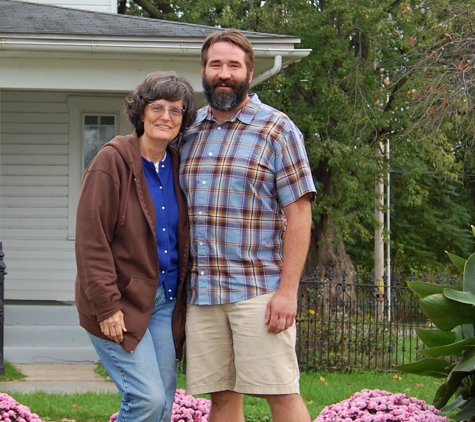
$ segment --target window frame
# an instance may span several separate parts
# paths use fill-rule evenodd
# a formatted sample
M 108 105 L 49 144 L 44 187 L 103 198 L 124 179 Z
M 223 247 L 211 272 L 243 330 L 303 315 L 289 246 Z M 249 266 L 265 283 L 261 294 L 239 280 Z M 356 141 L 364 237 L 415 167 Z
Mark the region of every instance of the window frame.
M 94 126 L 98 128 L 100 134 L 100 127 L 113 127 L 114 135 L 112 136 L 117 136 L 118 118 L 115 114 L 105 113 L 82 113 L 82 135 L 83 133 L 82 142 L 82 172 L 83 174 L 86 168 L 85 161 L 86 148 L 85 137 L 85 131 L 87 126 Z M 101 121 L 103 117 L 111 117 L 114 121 L 113 125 L 109 124 L 105 124 Z M 98 122 L 95 124 L 90 123 L 86 123 L 86 118 L 91 117 L 97 118 Z M 112 139 L 113 138 L 107 138 L 101 146 Z M 94 156 L 89 163 L 93 160 Z M 98 151 L 97 149 L 96 155 Z
M 105 115 L 114 116 L 115 120 L 114 129 L 116 135 L 121 134 L 129 134 L 132 130 L 131 124 L 127 121 L 123 112 L 123 103 L 125 95 L 119 97 L 79 96 L 68 96 L 69 124 L 69 172 L 68 195 L 68 218 L 67 239 L 75 241 L 76 210 L 83 173 L 84 159 L 83 135 L 85 115 Z

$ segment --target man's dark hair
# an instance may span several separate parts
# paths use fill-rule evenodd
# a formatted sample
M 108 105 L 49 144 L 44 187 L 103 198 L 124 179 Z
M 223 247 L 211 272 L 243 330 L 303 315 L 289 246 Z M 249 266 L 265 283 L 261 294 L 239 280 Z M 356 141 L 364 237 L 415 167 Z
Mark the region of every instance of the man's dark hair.
M 242 49 L 245 53 L 245 62 L 247 67 L 247 71 L 249 72 L 254 69 L 254 51 L 252 45 L 245 35 L 243 35 L 240 31 L 233 29 L 226 29 L 228 30 L 214 32 L 207 36 L 203 44 L 201 51 L 201 67 L 203 68 L 206 66 L 208 57 L 208 51 L 211 46 L 212 45 L 219 42 L 228 42 Z

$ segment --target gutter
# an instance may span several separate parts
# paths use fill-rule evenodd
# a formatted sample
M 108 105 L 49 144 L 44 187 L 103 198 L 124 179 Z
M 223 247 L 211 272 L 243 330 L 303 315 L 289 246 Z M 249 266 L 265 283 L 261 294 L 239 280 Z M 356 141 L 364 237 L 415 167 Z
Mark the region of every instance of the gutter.
M 71 41 L 56 42 L 45 40 L 38 40 L 9 39 L 1 36 L 0 41 L 0 53 L 4 52 L 15 53 L 57 53 L 69 55 L 80 54 L 116 54 L 122 57 L 126 54 L 130 54 L 134 56 L 139 56 L 143 54 L 158 53 L 162 55 L 169 55 L 187 57 L 199 57 L 201 49 L 201 43 L 195 47 L 185 46 L 178 46 L 173 43 L 166 45 L 158 45 L 155 43 L 140 43 L 84 41 L 85 42 Z M 254 48 L 256 58 L 264 58 L 280 56 L 280 62 L 284 56 L 287 62 L 291 63 L 302 59 L 310 54 L 311 49 L 284 49 L 260 48 Z M 279 65 L 274 59 L 274 68 Z M 149 58 L 143 57 L 148 60 Z
M 262 82 L 270 78 L 280 72 L 280 71 L 282 67 L 282 55 L 278 55 L 274 57 L 274 66 L 270 69 L 266 71 L 261 74 L 256 78 L 252 80 L 251 87 L 253 87 Z

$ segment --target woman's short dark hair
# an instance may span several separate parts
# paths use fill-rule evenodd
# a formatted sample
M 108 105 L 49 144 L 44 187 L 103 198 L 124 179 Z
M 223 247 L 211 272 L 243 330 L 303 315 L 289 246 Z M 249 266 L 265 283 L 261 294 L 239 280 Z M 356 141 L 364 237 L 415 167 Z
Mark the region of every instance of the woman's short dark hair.
M 180 129 L 181 133 L 191 126 L 195 120 L 197 113 L 197 102 L 194 90 L 191 85 L 184 77 L 180 76 L 174 71 L 166 72 L 154 72 L 149 74 L 145 79 L 125 100 L 125 111 L 128 118 L 134 127 L 139 137 L 143 135 L 144 131 L 144 127 L 142 119 L 146 105 L 158 100 L 163 99 L 169 101 L 183 101 L 183 109 L 184 107 L 183 120 Z

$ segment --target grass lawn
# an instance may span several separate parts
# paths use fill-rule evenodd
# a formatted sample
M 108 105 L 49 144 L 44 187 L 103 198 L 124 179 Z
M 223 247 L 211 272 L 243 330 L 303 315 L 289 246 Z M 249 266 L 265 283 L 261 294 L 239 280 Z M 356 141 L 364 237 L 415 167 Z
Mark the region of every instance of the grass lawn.
M 441 381 L 428 377 L 421 377 L 409 374 L 366 372 L 354 372 L 348 373 L 329 372 L 325 373 L 301 373 L 301 393 L 313 419 L 317 417 L 319 413 L 326 405 L 343 400 L 355 392 L 365 388 L 374 389 L 382 389 L 393 392 L 403 392 L 410 396 L 420 398 L 430 403 Z M 120 401 L 120 394 L 75 394 L 69 395 L 38 393 L 29 394 L 11 393 L 10 395 L 22 404 L 27 406 L 44 421 L 107 422 L 110 415 L 118 410 Z M 244 404 L 245 408 L 246 422 L 271 422 L 268 406 L 264 400 L 245 396 Z M 183 388 L 185 383 L 185 375 L 179 374 L 179 388 Z

